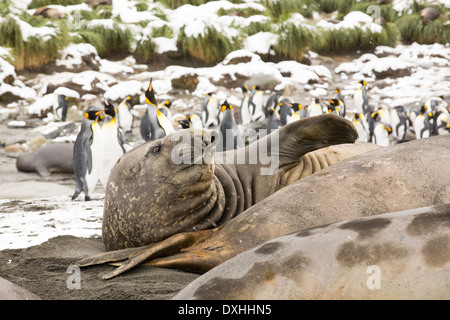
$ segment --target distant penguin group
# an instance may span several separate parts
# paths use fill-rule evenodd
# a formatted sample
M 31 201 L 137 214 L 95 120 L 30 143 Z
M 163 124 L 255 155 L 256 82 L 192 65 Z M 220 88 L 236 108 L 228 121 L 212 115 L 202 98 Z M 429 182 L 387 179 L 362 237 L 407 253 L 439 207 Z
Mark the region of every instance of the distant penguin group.
M 105 188 L 106 186 L 111 169 L 121 156 L 132 148 L 123 138 L 116 121 L 117 113 L 115 107 L 108 101 L 104 99 L 104 108 L 103 110 L 93 106 L 88 107 L 84 113 L 82 120 L 80 131 L 77 136 L 74 146 L 73 162 L 75 179 L 75 191 L 71 200 L 75 200 L 82 191 L 85 195 L 85 201 L 89 201 L 94 190 L 99 180 Z
M 140 129 L 142 138 L 146 141 L 150 141 L 159 139 L 164 137 L 175 130 L 172 123 L 166 115 L 159 109 L 158 104 L 156 100 L 151 78 L 148 88 L 145 93 L 145 101 L 147 108 L 143 117 L 141 121 Z

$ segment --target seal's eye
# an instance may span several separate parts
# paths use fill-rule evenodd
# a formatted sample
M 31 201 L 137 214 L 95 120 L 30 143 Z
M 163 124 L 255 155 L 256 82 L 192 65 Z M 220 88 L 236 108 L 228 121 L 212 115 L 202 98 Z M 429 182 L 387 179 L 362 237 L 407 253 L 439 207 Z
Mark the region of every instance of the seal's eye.
M 153 154 L 158 153 L 161 151 L 161 146 L 155 146 L 154 148 L 153 146 L 152 153 L 155 153 Z

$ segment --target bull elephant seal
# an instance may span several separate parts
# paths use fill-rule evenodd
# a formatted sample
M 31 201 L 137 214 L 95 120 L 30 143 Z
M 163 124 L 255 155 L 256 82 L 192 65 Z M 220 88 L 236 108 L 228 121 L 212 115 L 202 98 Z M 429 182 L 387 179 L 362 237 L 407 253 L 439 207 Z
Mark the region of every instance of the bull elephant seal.
M 357 137 L 356 130 L 350 121 L 335 115 L 324 115 L 319 117 L 303 119 L 292 123 L 244 148 L 216 154 L 213 161 L 206 161 L 208 151 L 214 151 L 214 147 L 203 140 L 204 131 L 184 130 L 188 135 L 186 148 L 170 135 L 160 140 L 142 145 L 132 150 L 120 159 L 113 169 L 106 189 L 102 236 L 107 251 L 144 246 L 164 239 L 180 232 L 208 229 L 204 232 L 199 232 L 189 239 L 194 242 L 210 232 L 210 228 L 223 224 L 261 200 L 292 182 L 341 160 L 378 147 L 371 144 L 344 144 L 354 142 Z M 181 150 L 190 149 L 199 145 L 200 161 L 191 161 L 191 155 L 187 157 L 187 164 L 173 162 L 171 156 Z M 87 259 L 76 263 L 81 266 L 122 259 L 113 252 L 101 257 Z M 260 162 L 249 164 L 238 160 L 247 159 L 264 149 L 260 146 L 270 146 L 257 160 L 275 160 L 265 166 Z M 265 168 L 269 171 L 273 167 L 277 168 L 276 172 L 265 172 L 270 174 L 261 174 Z M 313 150 L 333 144 L 343 144 L 314 151 Z M 231 163 L 223 161 L 231 158 Z M 195 155 L 195 149 L 190 153 Z
M 266 198 L 226 223 L 211 230 L 203 230 L 203 238 L 188 232 L 175 235 L 157 244 L 138 249 L 134 252 L 123 253 L 122 260 L 129 258 L 123 265 L 115 270 L 113 276 L 143 261 L 150 265 L 174 268 L 200 273 L 205 272 L 238 254 L 277 237 L 308 228 L 356 218 L 384 213 L 450 203 L 450 171 L 446 168 L 450 160 L 450 134 L 430 138 L 415 140 L 400 144 L 367 152 L 342 161 L 293 183 Z M 176 247 L 180 253 L 174 254 Z M 101 261 L 112 261 L 105 258 Z
M 284 299 L 449 299 L 450 293 L 450 204 L 422 208 L 362 218 L 304 230 L 274 239 L 234 257 L 206 273 L 189 284 L 176 295 L 172 299 L 267 300 Z
M 26 172 L 36 172 L 41 176 L 48 176 L 52 173 L 73 173 L 73 153 L 74 143 L 50 143 L 32 152 L 23 153 L 19 155 L 16 161 L 16 167 L 19 171 Z
M 353 124 L 344 118 L 327 116 L 307 119 L 289 126 L 247 147 L 222 153 L 214 154 L 214 138 L 209 131 L 187 129 L 170 134 L 165 138 L 141 145 L 120 158 L 112 170 L 110 178 L 106 187 L 102 234 L 103 240 L 107 251 L 140 246 L 163 240 L 171 235 L 185 231 L 193 231 L 214 227 L 224 223 L 279 189 L 299 175 L 298 168 L 303 164 L 298 160 L 308 152 L 330 145 L 354 142 L 357 137 Z M 253 164 L 247 164 L 252 160 L 249 155 L 258 155 Z M 263 164 L 264 159 L 268 165 Z

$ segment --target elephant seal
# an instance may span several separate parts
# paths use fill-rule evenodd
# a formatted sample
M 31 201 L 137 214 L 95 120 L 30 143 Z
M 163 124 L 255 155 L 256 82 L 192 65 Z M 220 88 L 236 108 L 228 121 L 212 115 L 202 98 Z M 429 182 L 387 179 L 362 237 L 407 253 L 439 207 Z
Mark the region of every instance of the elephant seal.
M 378 147 L 371 144 L 346 144 L 354 141 L 357 136 L 356 131 L 350 121 L 335 115 L 324 115 L 319 117 L 300 120 L 292 123 L 244 148 L 215 154 L 214 161 L 206 161 L 208 152 L 214 151 L 213 145 L 203 139 L 206 131 L 185 130 L 187 145 L 180 144 L 172 134 L 160 140 L 142 145 L 125 154 L 117 163 L 113 169 L 106 189 L 102 236 L 107 251 L 138 247 L 157 242 L 181 232 L 209 229 L 192 237 L 192 241 L 209 232 L 211 228 L 223 224 L 276 191 L 295 181 L 341 160 Z M 106 262 L 117 258 L 114 251 L 102 257 L 89 258 L 76 264 L 82 266 Z M 176 164 L 171 157 L 182 149 L 192 151 L 186 158 L 187 164 L 180 163 Z M 262 150 L 261 155 L 254 164 L 238 161 L 257 154 Z M 199 146 L 197 164 L 192 164 L 191 154 L 196 154 L 191 148 Z M 311 151 L 325 146 L 339 143 L 343 145 Z M 273 163 L 266 162 L 262 164 L 263 159 L 273 159 Z M 232 159 L 230 164 L 223 159 Z M 277 170 L 271 173 L 272 166 Z M 268 145 L 270 150 L 264 150 Z
M 55 172 L 62 173 L 73 173 L 73 153 L 74 143 L 50 143 L 34 151 L 25 153 L 19 155 L 16 161 L 16 167 L 18 171 L 27 172 L 36 172 L 41 176 L 48 176 Z
M 107 251 L 140 246 L 159 241 L 179 232 L 200 230 L 218 226 L 229 220 L 290 182 L 300 177 L 303 162 L 298 160 L 308 152 L 330 145 L 355 142 L 357 135 L 356 130 L 351 122 L 341 117 L 327 117 L 306 119 L 285 127 L 275 134 L 271 134 L 246 147 L 221 153 L 214 153 L 214 143 L 220 138 L 210 131 L 187 129 L 172 133 L 165 138 L 141 145 L 122 156 L 111 171 L 111 175 L 106 187 L 102 234 L 103 241 Z M 313 167 L 313 172 L 328 164 L 327 161 L 323 166 Z M 258 156 L 251 160 L 250 156 Z
M 113 276 L 143 262 L 150 265 L 180 269 L 193 272 L 203 273 L 240 253 L 277 237 L 308 228 L 368 216 L 384 213 L 450 203 L 450 171 L 446 168 L 450 160 L 450 134 L 423 139 L 415 140 L 367 152 L 342 161 L 320 171 L 292 183 L 281 190 L 271 195 L 219 227 L 209 230 L 202 230 L 202 234 L 189 232 L 177 234 L 159 243 L 138 249 L 132 252 L 123 252 L 121 256 L 122 260 L 128 259 L 121 266 L 105 277 Z M 100 262 L 120 261 L 104 257 Z
M 172 299 L 266 300 L 283 299 L 287 300 L 302 299 L 449 299 L 450 293 L 450 204 L 409 210 L 356 219 L 308 229 L 274 239 L 236 256 L 206 273 L 189 284 L 176 295 Z
M 5 279 L 0 277 L 0 300 L 41 300 L 39 297 L 33 294 L 27 290 L 21 287 L 16 285 Z

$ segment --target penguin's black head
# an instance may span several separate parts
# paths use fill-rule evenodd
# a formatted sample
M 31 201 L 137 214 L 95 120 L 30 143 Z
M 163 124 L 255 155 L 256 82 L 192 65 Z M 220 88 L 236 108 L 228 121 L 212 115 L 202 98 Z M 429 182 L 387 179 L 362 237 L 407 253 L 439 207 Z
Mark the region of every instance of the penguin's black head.
M 365 80 L 361 80 L 359 83 L 363 86 L 367 85 L 367 82 Z
M 374 121 L 378 121 L 381 120 L 381 117 L 378 111 L 377 112 L 373 112 L 371 116 Z
M 165 100 L 163 104 L 165 107 L 170 108 L 171 104 L 172 106 L 172 101 L 168 100 Z
M 248 92 L 248 86 L 246 85 L 242 86 L 241 88 L 244 93 Z
M 89 110 L 84 113 L 84 117 L 89 120 L 93 120 L 92 121 L 96 120 L 99 115 L 101 119 L 103 116 L 100 114 L 104 112 L 104 110 L 95 109 L 93 110 Z
M 329 99 L 328 101 L 330 104 L 330 106 L 336 107 L 340 105 L 341 104 L 339 99 Z
M 303 109 L 303 106 L 301 104 L 297 103 L 293 103 L 292 106 L 292 107 L 294 110 L 296 112 Z
M 222 112 L 226 112 L 224 111 L 228 109 L 233 110 L 232 106 L 227 102 L 227 101 L 226 99 L 221 106 L 221 107 Z
M 426 113 L 428 108 L 427 107 L 426 105 L 422 105 L 420 111 L 421 114 L 425 114 Z
M 320 103 L 320 99 L 318 98 L 316 98 L 314 99 L 315 103 Z
M 116 112 L 115 108 L 107 99 L 103 99 L 103 101 L 105 108 L 105 113 L 113 118 L 116 116 Z
M 157 104 L 153 88 L 152 83 L 152 79 L 151 77 L 149 86 L 147 89 L 145 93 L 145 101 L 147 104 L 151 104 L 155 106 L 157 106 Z
M 183 120 L 178 120 L 179 124 L 181 125 L 182 129 L 186 129 L 190 128 L 190 123 L 189 119 L 181 119 Z
M 214 92 L 210 92 L 206 93 L 207 96 L 211 96 L 216 92 L 212 91 Z

